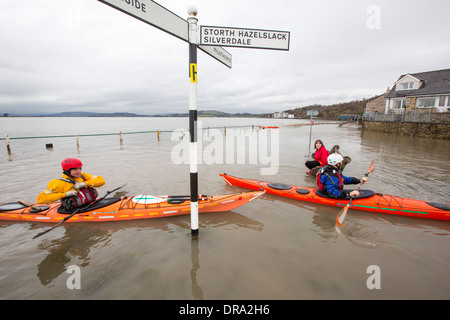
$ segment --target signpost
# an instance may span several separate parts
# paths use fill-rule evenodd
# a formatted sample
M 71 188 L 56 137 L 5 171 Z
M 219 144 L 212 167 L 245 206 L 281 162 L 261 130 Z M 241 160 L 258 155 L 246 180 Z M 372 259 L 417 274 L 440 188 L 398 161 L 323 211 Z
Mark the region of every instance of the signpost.
M 198 20 L 195 16 L 197 15 L 197 9 L 193 7 L 189 7 L 188 12 L 190 16 L 188 19 L 189 27 L 189 70 L 190 82 L 189 105 L 189 120 L 190 142 L 190 179 L 191 213 L 191 235 L 194 237 L 198 237 L 199 220 L 198 215 L 198 172 L 197 127 L 197 64 L 198 26 L 197 24 Z
M 317 110 L 309 109 L 311 110 L 307 110 L 307 115 L 309 115 L 311 116 L 310 129 L 309 146 L 309 154 L 311 154 L 311 148 L 310 150 L 311 142 L 312 130 L 313 120 L 313 116 L 317 116 L 319 112 Z
M 200 31 L 197 24 L 197 9 L 192 6 L 188 8 L 189 18 L 185 20 L 153 1 L 149 0 L 97 0 L 133 17 L 189 43 L 189 77 L 190 81 L 189 108 L 190 157 L 191 234 L 194 238 L 198 236 L 198 203 L 197 140 L 197 83 L 198 79 L 197 66 L 197 48 L 198 48 L 228 67 L 232 68 L 232 56 L 220 46 L 252 48 L 280 50 L 289 50 L 290 33 L 285 31 L 233 28 L 202 26 Z

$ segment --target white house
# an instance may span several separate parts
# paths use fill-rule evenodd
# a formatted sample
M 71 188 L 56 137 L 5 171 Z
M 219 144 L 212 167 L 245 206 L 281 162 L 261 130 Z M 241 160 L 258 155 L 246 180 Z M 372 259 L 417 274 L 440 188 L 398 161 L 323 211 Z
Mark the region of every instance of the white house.
M 401 112 L 405 110 L 424 109 L 434 108 L 438 112 L 443 112 L 448 111 L 450 104 L 450 69 L 441 70 L 419 73 L 401 75 L 394 85 L 391 91 L 385 95 L 385 113 L 390 111 L 395 112 Z

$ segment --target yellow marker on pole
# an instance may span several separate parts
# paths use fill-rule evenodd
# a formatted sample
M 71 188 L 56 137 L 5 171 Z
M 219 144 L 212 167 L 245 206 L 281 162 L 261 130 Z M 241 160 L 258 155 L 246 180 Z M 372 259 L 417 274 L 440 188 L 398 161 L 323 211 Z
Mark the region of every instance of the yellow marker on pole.
M 190 66 L 190 73 L 191 83 L 197 83 L 197 64 L 195 63 L 191 63 Z

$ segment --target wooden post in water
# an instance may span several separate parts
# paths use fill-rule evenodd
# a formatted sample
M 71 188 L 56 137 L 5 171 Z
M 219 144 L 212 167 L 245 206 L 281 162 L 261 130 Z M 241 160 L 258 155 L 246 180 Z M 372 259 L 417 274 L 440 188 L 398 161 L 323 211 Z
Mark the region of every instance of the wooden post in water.
M 76 139 L 77 151 L 79 151 L 80 147 L 79 140 L 79 136 L 77 132 L 76 135 L 75 133 Z
M 119 132 L 120 143 L 121 147 L 123 144 L 123 135 L 122 131 Z
M 9 156 L 11 156 L 11 152 L 10 141 L 8 134 L 7 133 L 5 137 L 7 149 Z

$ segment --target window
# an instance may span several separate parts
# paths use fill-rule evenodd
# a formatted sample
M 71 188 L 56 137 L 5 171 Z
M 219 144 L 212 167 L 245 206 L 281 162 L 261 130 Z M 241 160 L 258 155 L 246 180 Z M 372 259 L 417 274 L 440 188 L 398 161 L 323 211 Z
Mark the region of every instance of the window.
M 417 101 L 417 105 L 416 103 L 417 108 L 423 108 L 434 107 L 435 105 L 436 98 L 432 97 L 434 98 L 418 98 Z
M 396 99 L 398 100 L 393 100 L 392 103 L 392 109 L 399 109 L 403 108 L 406 104 L 406 99 Z
M 445 106 L 445 102 L 446 98 L 445 96 L 440 96 L 439 99 L 439 106 Z
M 404 82 L 402 83 L 398 83 L 397 88 L 399 90 L 407 90 L 414 89 L 414 82 Z
M 450 106 L 450 96 L 447 96 L 447 106 Z

